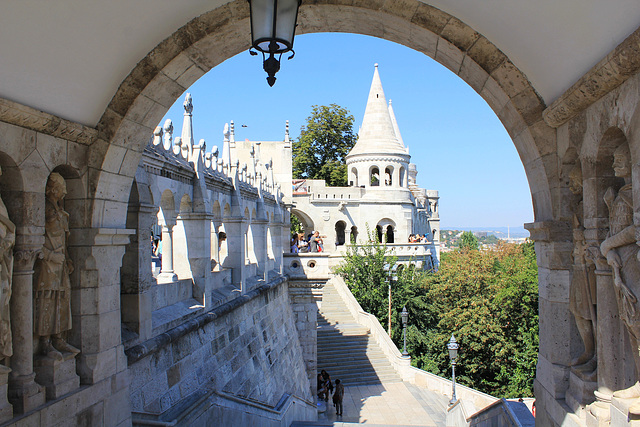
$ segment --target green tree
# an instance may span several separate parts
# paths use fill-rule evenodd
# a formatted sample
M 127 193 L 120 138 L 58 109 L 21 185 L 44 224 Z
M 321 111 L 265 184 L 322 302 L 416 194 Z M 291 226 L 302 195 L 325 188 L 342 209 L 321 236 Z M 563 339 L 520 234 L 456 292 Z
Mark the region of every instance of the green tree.
M 427 325 L 421 326 L 426 333 L 417 340 L 410 352 L 417 354 L 413 362 L 419 367 L 440 375 L 448 375 L 450 367 L 444 346 L 453 332 L 461 345 L 456 373 L 461 383 L 500 397 L 532 396 L 538 348 L 538 294 L 536 258 L 532 243 L 521 245 L 500 244 L 497 249 L 489 251 L 456 251 L 444 255 L 438 272 L 424 277 L 427 302 L 424 317 Z
M 291 214 L 290 219 L 290 231 L 291 235 L 296 234 L 298 234 L 302 232 L 302 225 L 299 219 L 295 214 Z
M 462 250 L 478 250 L 478 240 L 473 233 L 469 231 L 466 231 L 462 233 L 460 240 L 459 247 Z
M 293 179 L 325 179 L 327 186 L 347 186 L 347 173 L 345 158 L 357 140 L 357 136 L 353 131 L 354 117 L 346 109 L 334 104 L 328 106 L 312 106 L 312 113 L 307 119 L 306 125 L 302 127 L 300 137 L 293 144 Z

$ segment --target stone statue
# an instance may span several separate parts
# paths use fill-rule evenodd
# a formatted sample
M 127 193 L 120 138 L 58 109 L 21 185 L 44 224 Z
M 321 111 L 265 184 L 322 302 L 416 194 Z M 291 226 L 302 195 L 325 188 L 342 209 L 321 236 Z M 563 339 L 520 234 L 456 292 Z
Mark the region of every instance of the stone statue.
M 625 144 L 615 150 L 613 166 L 616 177 L 624 178 L 624 184 L 617 192 L 611 187 L 605 193 L 604 200 L 609 209 L 609 232 L 606 239 L 600 244 L 600 249 L 613 271 L 613 278 L 620 316 L 629 331 L 636 370 L 636 375 L 640 375 L 640 348 L 638 344 L 640 337 L 640 309 L 636 295 L 640 292 L 640 263 L 637 258 L 638 252 L 635 236 L 635 228 L 633 224 L 633 203 L 631 177 L 631 164 L 629 147 Z M 640 415 L 640 382 L 637 381 L 632 387 L 614 392 L 613 397 L 625 399 L 636 399 L 628 409 L 631 414 Z
M 73 271 L 73 265 L 67 253 L 67 242 L 69 234 L 69 228 L 68 224 L 69 214 L 62 209 L 59 204 L 66 195 L 66 186 L 64 178 L 59 174 L 54 172 L 49 177 L 46 187 L 45 216 L 45 241 L 43 249 L 43 259 L 37 261 L 35 267 L 34 282 L 34 324 L 35 334 L 39 337 L 40 353 L 56 360 L 63 360 L 62 353 L 79 353 L 78 349 L 68 344 L 64 339 L 62 334 L 71 329 L 71 315 L 70 298 L 71 290 L 69 274 Z
M 13 255 L 13 249 L 15 241 L 15 226 L 9 219 L 7 209 L 0 197 L 0 359 L 7 364 L 6 359 L 13 355 L 12 346 L 12 339 L 10 319 L 10 305 L 9 305 L 12 289 Z M 3 171 L 0 167 L 0 177 Z
M 584 352 L 571 361 L 572 370 L 584 379 L 590 381 L 595 381 L 595 371 L 597 366 L 596 349 L 596 314 L 595 301 L 596 295 L 594 270 L 593 265 L 588 263 L 589 256 L 584 235 L 584 221 L 582 195 L 582 175 L 580 166 L 576 165 L 569 175 L 569 186 L 572 193 L 579 198 L 573 218 L 573 241 L 574 245 L 573 258 L 573 271 L 570 288 L 570 310 L 574 317 L 579 333 L 584 344 Z

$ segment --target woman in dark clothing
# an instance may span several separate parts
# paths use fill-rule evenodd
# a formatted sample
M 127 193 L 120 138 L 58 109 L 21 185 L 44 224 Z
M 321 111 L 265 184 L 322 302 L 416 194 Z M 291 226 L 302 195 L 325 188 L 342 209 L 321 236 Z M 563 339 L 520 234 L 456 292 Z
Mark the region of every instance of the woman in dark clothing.
M 336 379 L 335 393 L 333 395 L 333 402 L 336 408 L 336 414 L 342 417 L 343 413 L 343 406 L 344 388 L 339 379 Z

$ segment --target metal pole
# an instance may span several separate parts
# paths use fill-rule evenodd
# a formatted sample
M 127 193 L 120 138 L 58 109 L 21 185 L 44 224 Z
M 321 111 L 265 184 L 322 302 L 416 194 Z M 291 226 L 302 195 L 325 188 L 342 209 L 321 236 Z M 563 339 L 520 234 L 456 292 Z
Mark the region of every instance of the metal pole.
M 403 348 L 403 352 L 402 354 L 403 356 L 407 356 L 408 354 L 406 348 L 406 324 L 403 328 L 404 342 Z
M 452 398 L 449 403 L 451 405 L 452 405 L 457 401 L 455 387 L 455 367 L 456 363 L 454 362 L 452 362 Z
M 391 277 L 389 278 L 388 293 L 388 333 L 391 338 Z

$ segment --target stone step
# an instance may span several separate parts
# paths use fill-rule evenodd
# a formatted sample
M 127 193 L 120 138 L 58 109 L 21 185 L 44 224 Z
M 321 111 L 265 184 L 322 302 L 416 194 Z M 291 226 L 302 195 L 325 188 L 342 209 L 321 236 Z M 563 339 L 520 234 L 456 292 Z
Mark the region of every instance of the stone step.
M 399 376 L 375 341 L 371 338 L 369 330 L 356 322 L 339 295 L 331 285 L 327 285 L 324 289 L 323 301 L 320 308 L 317 319 L 317 365 L 318 371 L 325 369 L 334 380 L 339 378 L 346 386 L 378 384 L 382 382 L 396 382 L 401 381 Z

